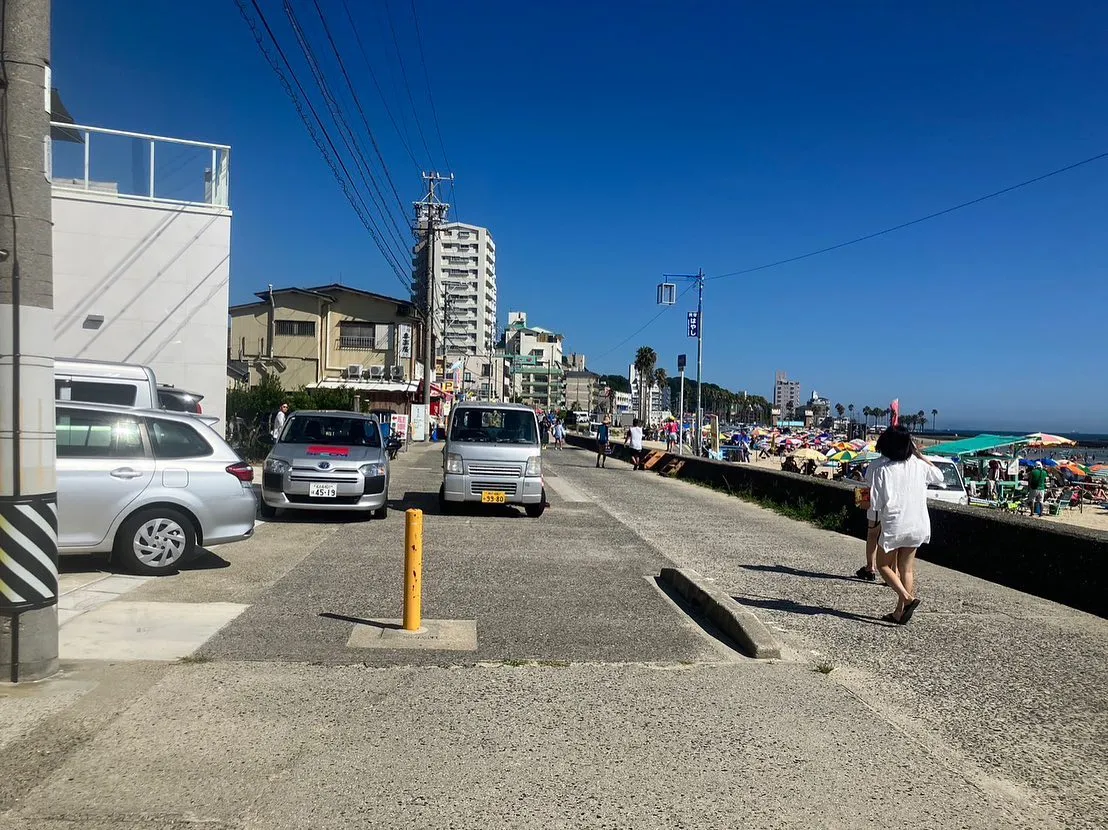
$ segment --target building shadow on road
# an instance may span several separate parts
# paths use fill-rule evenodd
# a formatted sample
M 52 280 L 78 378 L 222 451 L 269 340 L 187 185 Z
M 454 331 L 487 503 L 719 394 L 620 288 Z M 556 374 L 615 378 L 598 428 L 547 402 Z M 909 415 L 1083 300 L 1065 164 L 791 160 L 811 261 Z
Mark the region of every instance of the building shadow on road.
M 807 578 L 830 579 L 851 582 L 863 582 L 856 577 L 845 575 L 811 571 L 794 568 L 784 565 L 745 564 L 740 566 L 744 569 L 761 572 L 771 572 Z
M 808 616 L 826 615 L 850 621 L 876 625 L 880 627 L 897 627 L 895 623 L 888 623 L 879 617 L 864 615 L 824 606 L 810 605 L 787 599 L 756 596 L 733 595 L 733 599 L 740 604 L 745 606 L 764 610 L 779 611 Z

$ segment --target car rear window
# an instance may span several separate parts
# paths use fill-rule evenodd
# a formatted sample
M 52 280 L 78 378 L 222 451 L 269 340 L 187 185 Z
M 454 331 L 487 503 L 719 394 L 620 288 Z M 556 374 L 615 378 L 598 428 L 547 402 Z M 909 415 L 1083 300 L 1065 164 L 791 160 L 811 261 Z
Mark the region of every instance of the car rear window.
M 58 409 L 56 415 L 57 458 L 141 458 L 146 455 L 142 441 L 139 423 L 136 419 L 123 417 L 109 413 Z
M 199 458 L 213 455 L 213 448 L 197 431 L 194 426 L 178 422 L 151 418 L 148 422 L 150 437 L 155 457 L 165 459 Z
M 69 400 L 81 402 L 110 404 L 126 406 L 134 406 L 137 398 L 137 386 L 133 383 L 117 383 L 105 381 L 78 381 L 56 380 L 56 400 Z
M 293 415 L 286 424 L 279 441 L 285 443 L 377 447 L 382 447 L 380 432 L 376 422 L 362 418 L 316 415 Z
M 535 416 L 531 411 L 503 409 L 491 407 L 467 408 L 456 410 L 453 417 L 449 439 L 453 441 L 485 443 L 536 444 L 537 440 Z

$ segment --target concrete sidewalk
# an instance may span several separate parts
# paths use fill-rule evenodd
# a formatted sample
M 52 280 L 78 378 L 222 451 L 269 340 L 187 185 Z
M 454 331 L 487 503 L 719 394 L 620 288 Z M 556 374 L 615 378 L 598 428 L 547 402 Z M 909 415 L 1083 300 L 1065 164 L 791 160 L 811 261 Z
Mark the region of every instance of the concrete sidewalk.
M 855 580 L 851 575 L 863 563 L 863 542 L 799 523 L 721 493 L 647 473 L 631 472 L 628 464 L 611 460 L 608 470 L 595 470 L 591 454 L 576 450 L 551 459 L 551 467 L 646 542 L 679 565 L 699 570 L 760 616 L 808 661 L 836 667 L 831 677 L 911 735 L 973 765 L 1003 786 L 1046 804 L 1067 827 L 1108 827 L 1108 710 L 1104 705 L 1108 679 L 1108 621 L 921 561 L 916 568 L 922 605 L 910 627 L 883 624 L 879 617 L 893 608 L 895 598 L 887 588 Z

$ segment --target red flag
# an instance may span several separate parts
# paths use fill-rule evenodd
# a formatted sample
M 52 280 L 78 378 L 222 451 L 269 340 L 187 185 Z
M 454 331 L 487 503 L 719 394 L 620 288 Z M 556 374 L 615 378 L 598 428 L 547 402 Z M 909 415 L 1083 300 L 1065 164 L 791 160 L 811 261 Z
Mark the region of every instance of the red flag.
M 891 422 L 892 426 L 897 426 L 899 422 L 899 399 L 895 399 L 890 403 L 890 408 L 892 412 L 892 420 Z

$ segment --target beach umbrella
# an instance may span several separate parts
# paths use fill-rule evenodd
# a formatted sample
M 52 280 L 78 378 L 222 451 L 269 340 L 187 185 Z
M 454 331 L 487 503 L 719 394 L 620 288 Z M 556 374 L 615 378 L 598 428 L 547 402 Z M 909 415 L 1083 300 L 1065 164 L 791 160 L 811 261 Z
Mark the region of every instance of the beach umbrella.
M 1068 472 L 1076 476 L 1084 476 L 1088 475 L 1087 469 L 1081 465 L 1068 461 L 1064 461 L 1058 464 L 1058 469 Z
M 839 462 L 855 460 L 860 454 L 856 451 L 852 450 L 841 450 L 829 456 L 829 460 Z
M 798 460 L 814 460 L 821 463 L 827 460 L 826 456 L 816 450 L 809 448 L 802 448 L 791 454 L 791 457 Z
M 1026 436 L 1029 440 L 1029 446 L 1035 447 L 1075 446 L 1077 442 L 1062 436 L 1040 432 L 1036 432 Z
M 1059 466 L 1059 462 L 1053 459 L 1049 458 L 1045 458 L 1038 461 L 1045 467 L 1055 467 Z

